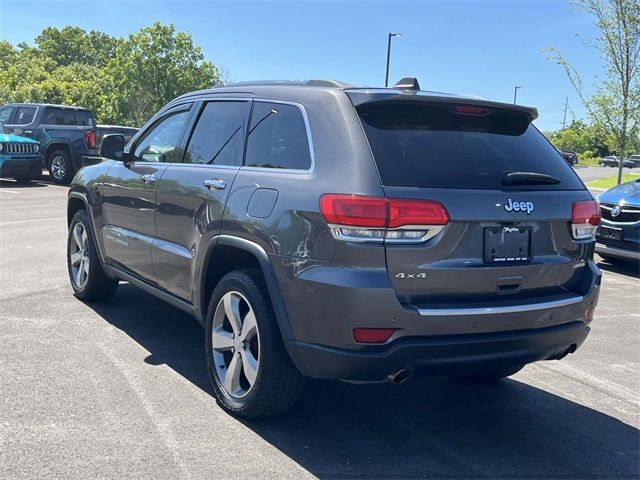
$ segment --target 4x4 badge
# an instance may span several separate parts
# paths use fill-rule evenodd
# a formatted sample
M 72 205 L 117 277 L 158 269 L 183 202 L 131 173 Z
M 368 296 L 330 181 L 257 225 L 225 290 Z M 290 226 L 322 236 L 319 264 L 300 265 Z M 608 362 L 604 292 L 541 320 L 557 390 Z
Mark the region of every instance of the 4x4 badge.
M 529 201 L 519 201 L 521 202 L 513 201 L 510 197 L 507 200 L 508 203 L 504 204 L 504 209 L 508 212 L 516 211 L 517 212 L 525 212 L 529 215 L 534 209 L 534 204 Z

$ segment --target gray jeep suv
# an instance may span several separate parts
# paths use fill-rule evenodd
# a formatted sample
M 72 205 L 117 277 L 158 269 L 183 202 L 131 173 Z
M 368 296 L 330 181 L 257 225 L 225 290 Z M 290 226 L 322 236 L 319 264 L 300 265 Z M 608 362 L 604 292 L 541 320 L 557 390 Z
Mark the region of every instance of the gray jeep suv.
M 575 351 L 585 340 L 598 298 L 601 274 L 592 260 L 600 213 L 599 206 L 561 155 L 530 122 L 537 117 L 536 109 L 419 90 L 416 79 L 405 79 L 392 88 L 357 88 L 335 81 L 241 83 L 185 94 L 167 104 L 125 145 L 121 135 L 106 136 L 101 145 L 102 162 L 81 169 L 72 182 L 68 202 L 68 271 L 76 297 L 90 302 L 112 297 L 120 281 L 126 281 L 192 314 L 205 328 L 206 357 L 215 394 L 222 408 L 238 416 L 253 417 L 282 413 L 296 402 L 305 378 L 401 382 L 413 374 L 465 376 L 490 380 L 507 377 L 531 362 L 561 358 Z

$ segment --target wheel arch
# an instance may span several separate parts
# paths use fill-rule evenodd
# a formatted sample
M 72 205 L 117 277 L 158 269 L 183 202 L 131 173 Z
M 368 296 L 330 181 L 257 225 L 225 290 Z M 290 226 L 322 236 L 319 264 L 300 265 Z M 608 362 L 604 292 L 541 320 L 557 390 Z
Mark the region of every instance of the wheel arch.
M 288 340 L 293 338 L 292 331 L 274 271 L 266 251 L 256 243 L 242 238 L 226 235 L 220 235 L 213 238 L 209 243 L 205 252 L 200 273 L 199 289 L 196 297 L 203 322 L 206 317 L 209 299 L 217 283 L 224 275 L 230 271 L 242 268 L 255 268 L 259 270 L 263 277 L 280 332 L 288 348 Z
M 71 148 L 68 143 L 56 141 L 48 145 L 47 146 L 43 155 L 45 159 L 47 170 L 51 169 L 50 168 L 50 158 L 51 154 L 57 150 L 64 150 L 69 156 L 70 160 L 72 160 L 71 155 Z

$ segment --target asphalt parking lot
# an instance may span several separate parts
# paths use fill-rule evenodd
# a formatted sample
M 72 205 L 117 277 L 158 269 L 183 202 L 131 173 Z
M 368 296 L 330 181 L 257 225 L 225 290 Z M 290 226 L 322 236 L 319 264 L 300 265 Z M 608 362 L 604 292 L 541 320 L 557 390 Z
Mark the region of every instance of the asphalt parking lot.
M 358 386 L 339 382 L 309 381 L 300 404 L 284 417 L 250 422 L 237 421 L 216 407 L 205 369 L 202 328 L 186 314 L 124 283 L 110 303 L 88 306 L 72 297 L 65 265 L 66 226 L 65 215 L 66 188 L 39 181 L 23 187 L 6 180 L 0 183 L 0 478 L 458 478 L 638 478 L 640 471 L 640 280 L 637 266 L 600 264 L 605 276 L 591 336 L 579 351 L 560 362 L 545 362 L 529 366 L 512 378 L 494 386 L 482 386 L 451 379 L 419 379 L 399 385 L 382 384 Z

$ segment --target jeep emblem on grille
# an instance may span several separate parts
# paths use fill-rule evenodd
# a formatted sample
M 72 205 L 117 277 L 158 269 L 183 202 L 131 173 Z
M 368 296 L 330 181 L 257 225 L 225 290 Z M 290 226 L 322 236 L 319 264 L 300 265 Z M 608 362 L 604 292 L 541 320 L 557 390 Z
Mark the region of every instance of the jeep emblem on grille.
M 529 215 L 534 209 L 534 203 L 527 201 L 519 201 L 521 202 L 514 201 L 513 202 L 511 198 L 507 198 L 508 203 L 504 204 L 504 209 L 508 212 L 516 211 L 517 212 L 525 212 Z
M 621 213 L 621 209 L 620 206 L 616 205 L 611 210 L 611 215 L 612 217 L 616 217 Z

